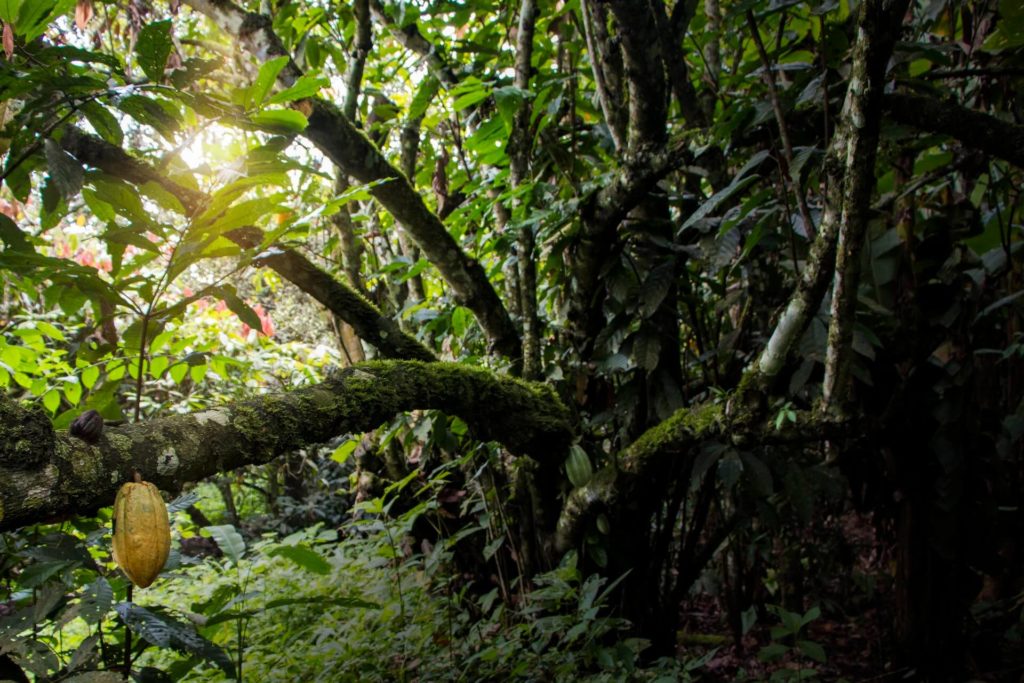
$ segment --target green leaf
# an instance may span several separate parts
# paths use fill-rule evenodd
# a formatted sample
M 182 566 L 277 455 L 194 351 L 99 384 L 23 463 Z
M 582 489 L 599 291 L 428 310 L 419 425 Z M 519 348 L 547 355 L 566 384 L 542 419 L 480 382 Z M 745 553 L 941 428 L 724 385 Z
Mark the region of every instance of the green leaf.
M 162 208 L 182 215 L 186 215 L 186 210 L 179 199 L 165 189 L 159 184 L 153 181 L 148 181 L 139 187 L 139 190 L 146 196 L 154 201 Z
M 644 318 L 649 318 L 655 314 L 671 288 L 674 281 L 674 261 L 667 261 L 651 270 L 644 282 L 640 294 L 640 311 Z
M 485 546 L 483 550 L 483 558 L 488 561 L 493 557 L 498 550 L 504 543 L 506 537 L 502 535 L 496 538 Z
M 593 470 L 591 462 L 585 450 L 577 444 L 573 444 L 570 448 L 569 454 L 566 460 L 565 465 L 566 473 L 573 486 L 578 488 L 584 486 L 591 478 L 593 474 Z
M 761 648 L 758 654 L 758 658 L 765 662 L 776 661 L 785 655 L 788 650 L 787 647 L 779 643 L 772 643 L 762 648 Z
M 653 370 L 657 367 L 659 360 L 661 348 L 661 339 L 655 334 L 642 331 L 633 336 L 633 358 L 637 365 L 649 371 Z
M 298 111 L 290 109 L 273 109 L 258 112 L 250 117 L 250 121 L 259 128 L 274 133 L 287 135 L 300 133 L 309 125 L 306 117 Z
M 335 598 L 323 596 L 310 596 L 312 597 L 286 598 L 268 601 L 259 609 L 220 612 L 207 620 L 206 625 L 210 626 L 233 620 L 250 618 L 261 614 L 267 610 L 282 607 L 298 605 L 336 606 L 366 609 L 379 609 L 380 605 L 357 598 L 351 598 L 347 597 Z
M 168 367 L 169 361 L 166 356 L 156 356 L 151 359 L 149 369 L 150 375 L 154 378 L 158 379 Z
M 191 625 L 174 619 L 166 614 L 144 608 L 133 603 L 123 602 L 116 605 L 115 609 L 122 621 L 135 633 L 156 646 L 194 655 L 215 664 L 228 676 L 233 678 L 235 672 L 233 663 L 224 650 L 215 644 L 199 635 Z
M 180 384 L 189 370 L 188 364 L 184 363 L 178 363 L 170 368 L 169 373 L 172 379 L 176 384 Z
M 318 604 L 349 607 L 369 609 L 379 609 L 381 606 L 375 603 L 357 598 L 349 597 L 339 597 L 313 596 L 312 597 L 290 598 L 285 598 L 268 601 L 264 607 L 266 609 L 270 609 L 278 607 L 295 605 Z
M 237 565 L 246 549 L 245 542 L 233 525 L 216 525 L 204 527 L 224 554 L 232 563 Z M 204 371 L 206 366 L 200 366 Z
M 18 35 L 22 36 L 26 43 L 31 42 L 45 31 L 48 25 L 58 17 L 67 13 L 75 4 L 76 0 L 33 0 L 29 2 L 22 1 L 22 6 L 18 18 L 14 23 L 14 27 Z
M 327 78 L 321 78 L 305 75 L 290 87 L 273 95 L 267 100 L 267 104 L 274 105 L 307 98 L 315 96 L 321 88 L 329 86 L 330 82 Z
M 90 207 L 102 220 L 113 221 L 113 216 L 107 217 L 107 209 L 101 206 L 93 207 L 93 201 L 98 200 L 109 205 L 115 213 L 143 226 L 150 227 L 151 221 L 142 203 L 137 191 L 126 183 L 108 176 L 97 176 L 90 178 L 93 186 L 92 193 L 88 189 L 83 192 L 83 196 Z
M 278 556 L 286 558 L 301 567 L 316 574 L 327 575 L 332 571 L 332 565 L 313 549 L 302 545 L 292 545 L 290 546 L 278 546 L 266 553 L 271 556 Z
M 233 286 L 229 285 L 225 285 L 211 289 L 211 293 L 221 298 L 232 312 L 234 312 L 239 319 L 253 329 L 258 330 L 262 330 L 262 322 L 256 312 L 237 295 Z
M 356 449 L 358 442 L 356 439 L 348 439 L 336 448 L 331 455 L 332 459 L 340 464 L 344 464 Z
M 166 139 L 173 140 L 175 133 L 180 126 L 179 114 L 168 104 L 146 97 L 138 95 L 131 95 L 118 100 L 118 108 L 142 124 L 153 128 Z
M 681 230 L 685 230 L 704 218 L 733 196 L 757 180 L 759 176 L 750 176 L 737 181 L 734 181 L 727 187 L 716 193 L 701 205 L 682 225 Z
M 480 102 L 490 97 L 491 91 L 487 88 L 481 85 L 478 88 L 466 91 L 465 93 L 456 98 L 452 105 L 456 111 L 460 111 Z
M 797 647 L 808 657 L 820 663 L 825 663 L 827 659 L 826 653 L 825 652 L 821 645 L 813 641 L 803 640 L 797 640 Z
M 60 393 L 54 389 L 50 389 L 43 395 L 42 400 L 43 404 L 51 414 L 56 412 L 60 405 Z
M 272 88 L 279 74 L 289 60 L 289 56 L 281 56 L 270 60 L 262 65 L 255 80 L 247 92 L 246 103 L 247 109 L 263 104 L 266 97 Z
M 1000 0 L 999 5 L 1000 20 L 995 31 L 991 33 L 982 45 L 982 49 L 993 52 L 999 52 L 1003 50 L 1011 49 L 1024 45 L 1024 6 L 1017 0 Z
M 440 89 L 440 82 L 435 76 L 429 76 L 422 81 L 415 94 L 410 104 L 406 117 L 408 121 L 415 121 L 423 116 L 430 104 L 436 96 Z
M 51 178 L 55 183 L 62 197 L 66 199 L 76 197 L 81 189 L 84 181 L 84 171 L 81 164 L 73 157 L 62 149 L 59 144 L 50 137 L 44 140 L 44 150 Z
M 136 56 L 140 66 L 151 81 L 157 83 L 162 80 L 168 58 L 173 46 L 171 35 L 172 27 L 172 22 L 168 19 L 147 24 L 139 33 L 135 48 Z
M 4 214 L 0 214 L 0 239 L 4 244 L 5 248 L 13 252 L 28 252 L 35 253 L 25 234 L 14 221 Z
M 493 93 L 496 105 L 507 130 L 511 130 L 515 116 L 520 107 L 530 93 L 514 86 L 506 86 L 495 89 Z
M 99 377 L 100 371 L 97 366 L 89 366 L 82 371 L 81 380 L 86 389 L 92 389 Z
M 65 382 L 63 386 L 63 390 L 66 400 L 73 406 L 77 406 L 81 399 L 82 393 L 82 386 L 77 382 Z
M 85 115 L 89 123 L 99 136 L 108 142 L 119 147 L 123 144 L 123 132 L 117 120 L 107 108 L 94 101 L 81 103 L 80 108 Z
M 23 0 L 0 0 L 0 20 L 6 23 L 12 24 L 16 24 L 22 4 Z

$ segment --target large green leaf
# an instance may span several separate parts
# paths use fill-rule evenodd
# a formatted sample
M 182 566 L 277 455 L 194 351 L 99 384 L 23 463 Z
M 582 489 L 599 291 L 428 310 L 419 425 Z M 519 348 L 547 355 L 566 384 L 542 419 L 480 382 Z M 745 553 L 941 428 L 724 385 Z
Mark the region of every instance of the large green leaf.
M 278 76 L 289 60 L 289 56 L 281 56 L 268 61 L 261 66 L 258 74 L 252 85 L 248 88 L 246 100 L 247 108 L 263 105 Z
M 308 121 L 302 113 L 291 109 L 273 109 L 257 112 L 250 117 L 250 121 L 258 128 L 277 134 L 294 134 L 301 133 L 308 126 Z
M 230 525 L 217 525 L 204 527 L 214 540 L 225 556 L 235 564 L 239 562 L 246 549 L 245 542 L 234 526 Z
M 175 619 L 165 613 L 147 609 L 133 603 L 121 602 L 116 605 L 115 609 L 122 621 L 135 633 L 158 647 L 170 649 L 197 656 L 216 665 L 229 677 L 234 677 L 234 665 L 227 653 L 217 645 L 198 634 L 192 625 Z
M 19 18 L 19 14 L 24 0 L 0 0 L 0 20 L 9 24 L 15 24 Z
M 81 164 L 77 160 L 62 149 L 58 143 L 51 138 L 47 138 L 44 142 L 44 149 L 50 173 L 50 177 L 54 182 L 62 197 L 68 199 L 77 196 L 82 187 L 84 179 L 84 171 Z
M 267 101 L 267 104 L 279 104 L 307 98 L 315 96 L 321 88 L 329 86 L 330 82 L 328 79 L 309 76 L 302 76 L 295 84 L 288 88 L 271 96 Z
M 106 107 L 101 105 L 94 101 L 82 103 L 80 108 L 95 131 L 106 141 L 119 147 L 123 144 L 123 132 L 117 120 Z
M 285 545 L 273 548 L 267 555 L 284 557 L 299 566 L 314 573 L 324 575 L 329 574 L 332 568 L 331 564 L 313 549 L 303 545 Z
M 13 220 L 4 214 L 0 214 L 0 239 L 8 250 L 19 252 L 32 252 L 34 251 L 26 235 Z
M 171 34 L 172 28 L 172 20 L 164 20 L 147 24 L 139 33 L 135 48 L 137 60 L 145 73 L 154 83 L 162 80 L 167 60 L 173 47 Z

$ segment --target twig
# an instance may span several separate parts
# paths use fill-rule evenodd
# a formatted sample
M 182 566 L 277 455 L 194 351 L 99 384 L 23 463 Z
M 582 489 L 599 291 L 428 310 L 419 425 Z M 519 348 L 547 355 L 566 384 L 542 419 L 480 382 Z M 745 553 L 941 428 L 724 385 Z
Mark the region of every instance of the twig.
M 778 94 L 772 65 L 761 38 L 754 14 L 752 10 L 747 10 L 746 15 L 747 22 L 765 70 L 764 79 L 768 88 L 769 96 L 778 126 L 783 147 L 782 152 L 783 158 L 780 164 L 785 183 L 795 195 L 808 238 L 813 239 L 816 234 L 816 229 L 810 215 L 806 200 L 796 179 L 792 177 L 791 172 L 793 157 L 792 146 Z

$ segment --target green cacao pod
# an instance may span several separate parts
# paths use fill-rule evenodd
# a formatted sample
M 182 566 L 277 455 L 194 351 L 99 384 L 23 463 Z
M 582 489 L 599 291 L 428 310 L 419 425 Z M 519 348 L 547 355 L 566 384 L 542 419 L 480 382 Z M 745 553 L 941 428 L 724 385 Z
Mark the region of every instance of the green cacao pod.
M 128 482 L 121 487 L 115 500 L 113 522 L 113 556 L 115 561 L 134 584 L 141 588 L 149 586 L 161 571 L 168 557 L 170 546 L 170 529 L 167 508 L 157 488 L 149 482 Z
M 568 478 L 574 487 L 580 487 L 585 485 L 589 481 L 593 474 L 593 470 L 589 457 L 583 448 L 575 444 L 570 447 L 570 452 L 565 463 L 565 467 Z

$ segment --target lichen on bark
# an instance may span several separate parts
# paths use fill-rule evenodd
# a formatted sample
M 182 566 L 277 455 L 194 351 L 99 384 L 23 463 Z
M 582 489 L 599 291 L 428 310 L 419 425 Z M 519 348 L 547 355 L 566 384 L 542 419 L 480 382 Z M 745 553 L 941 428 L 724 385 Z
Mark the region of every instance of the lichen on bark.
M 250 464 L 264 463 L 275 457 L 344 434 L 359 433 L 374 429 L 404 410 L 435 408 L 463 418 L 477 439 L 499 441 L 513 453 L 548 462 L 560 462 L 570 442 L 573 430 L 567 409 L 549 387 L 494 374 L 490 371 L 458 364 L 411 361 L 377 361 L 347 368 L 324 383 L 282 394 L 267 394 L 219 408 L 108 428 L 95 444 L 88 444 L 63 432 L 54 434 L 46 420 L 46 432 L 35 443 L 38 449 L 23 460 L 37 465 L 22 470 L 0 461 L 0 504 L 4 505 L 0 530 L 77 513 L 88 514 L 112 502 L 120 483 L 131 480 L 135 472 L 165 491 L 176 492 L 185 483 Z M 10 432 L 18 423 L 0 422 Z

